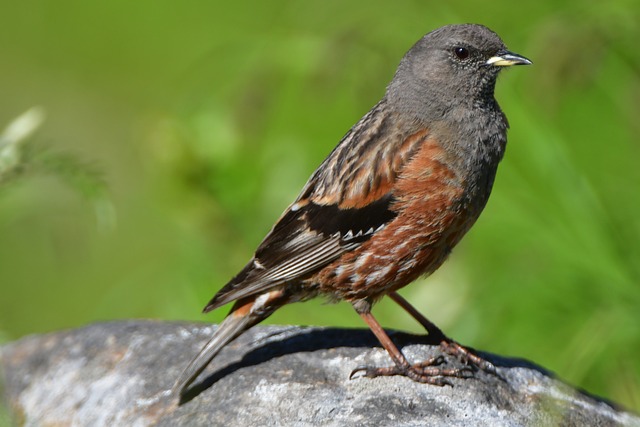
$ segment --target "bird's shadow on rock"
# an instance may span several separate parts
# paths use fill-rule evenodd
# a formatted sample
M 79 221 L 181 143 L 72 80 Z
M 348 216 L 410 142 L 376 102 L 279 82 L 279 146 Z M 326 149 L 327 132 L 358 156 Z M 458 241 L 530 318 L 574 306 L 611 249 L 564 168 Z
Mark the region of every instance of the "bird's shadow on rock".
M 180 405 L 185 404 L 223 378 L 242 368 L 258 365 L 275 358 L 294 353 L 312 352 L 340 347 L 359 348 L 366 348 L 381 347 L 375 336 L 369 330 L 359 329 L 327 328 L 319 329 L 315 328 L 301 329 L 297 327 L 278 331 L 266 337 L 267 342 L 248 351 L 241 359 L 222 368 L 213 373 L 200 382 L 190 387 L 180 398 Z M 536 370 L 548 376 L 553 376 L 550 372 L 539 366 L 524 359 L 508 358 L 482 352 L 469 348 L 469 349 L 497 367 L 507 368 L 520 367 Z M 438 346 L 439 342 L 435 341 L 427 335 L 418 335 L 390 330 L 389 335 L 399 348 L 416 344 Z

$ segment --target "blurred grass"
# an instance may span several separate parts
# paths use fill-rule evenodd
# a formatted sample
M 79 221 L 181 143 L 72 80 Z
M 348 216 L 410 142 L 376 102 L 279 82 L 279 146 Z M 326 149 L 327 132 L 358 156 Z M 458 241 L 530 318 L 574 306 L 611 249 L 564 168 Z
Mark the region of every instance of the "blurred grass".
M 640 125 L 636 117 L 640 108 L 639 2 L 543 1 L 514 5 L 510 2 L 336 2 L 189 2 L 154 1 L 93 3 L 62 1 L 3 2 L 0 7 L 4 22 L 0 29 L 0 127 L 34 105 L 43 105 L 49 118 L 28 144 L 43 144 L 99 165 L 106 178 L 111 202 L 117 211 L 117 227 L 108 233 L 98 226 L 94 207 L 64 182 L 46 174 L 28 174 L 0 189 L 0 336 L 4 340 L 109 319 L 141 317 L 219 321 L 225 310 L 203 317 L 198 313 L 214 292 L 242 267 L 266 232 L 342 135 L 380 98 L 403 53 L 425 32 L 451 22 L 480 22 L 499 32 L 511 49 L 533 59 L 535 66 L 506 71 L 498 83 L 497 96 L 510 121 L 509 145 L 487 210 L 441 271 L 402 292 L 428 316 L 461 342 L 484 350 L 532 359 L 570 382 L 640 411 L 640 284 Z M 315 301 L 282 309 L 270 322 L 364 327 L 350 307 Z M 420 331 L 399 309 L 383 300 L 374 311 L 385 326 Z

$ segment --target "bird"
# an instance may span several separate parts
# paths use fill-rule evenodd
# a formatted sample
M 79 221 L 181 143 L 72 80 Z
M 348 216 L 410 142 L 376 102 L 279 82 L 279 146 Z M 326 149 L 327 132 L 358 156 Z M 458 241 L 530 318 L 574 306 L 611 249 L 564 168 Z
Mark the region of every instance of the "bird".
M 285 305 L 321 296 L 332 302 L 349 302 L 375 335 L 394 363 L 388 367 L 359 367 L 351 374 L 372 378 L 391 375 L 402 375 L 418 382 L 436 385 L 451 384 L 448 378 L 469 376 L 466 368 L 445 368 L 442 356 L 411 364 L 389 337 L 372 313 L 373 304 L 387 296 L 414 317 L 441 346 L 445 353 L 456 356 L 468 366 L 496 372 L 493 365 L 447 336 L 396 291 L 420 277 L 431 274 L 440 267 L 455 246 L 475 222 L 488 201 L 499 163 L 504 155 L 509 125 L 493 94 L 499 71 L 510 66 L 532 64 L 530 60 L 507 49 L 500 37 L 487 27 L 476 24 L 445 25 L 424 35 L 404 55 L 381 100 L 352 127 L 310 177 L 299 195 L 280 217 L 242 270 L 217 292 L 204 309 L 206 313 L 232 302 L 232 308 L 209 340 L 177 379 L 173 391 L 182 396 L 223 347 Z

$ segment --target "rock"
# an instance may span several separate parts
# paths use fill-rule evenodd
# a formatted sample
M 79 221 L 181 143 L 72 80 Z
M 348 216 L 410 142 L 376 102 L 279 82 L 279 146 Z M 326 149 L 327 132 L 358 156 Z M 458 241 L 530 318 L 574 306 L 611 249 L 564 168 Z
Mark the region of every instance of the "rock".
M 498 367 L 499 376 L 475 371 L 471 379 L 452 379 L 453 386 L 440 387 L 416 383 L 403 377 L 348 379 L 352 369 L 364 365 L 387 366 L 391 361 L 369 331 L 322 328 L 280 327 L 255 327 L 226 348 L 203 373 L 186 400 L 180 404 L 170 391 L 178 375 L 212 333 L 216 326 L 146 321 L 128 321 L 97 324 L 80 329 L 24 338 L 0 348 L 5 402 L 18 425 L 130 426 L 329 425 L 343 426 L 424 425 L 451 426 L 596 425 L 600 426 L 619 425 L 640 426 L 640 417 L 616 408 L 611 404 L 568 386 L 544 370 L 526 361 L 481 354 Z M 411 361 L 439 355 L 439 347 L 427 344 L 423 337 L 394 332 L 390 335 Z M 460 363 L 447 355 L 447 365 L 456 366 Z

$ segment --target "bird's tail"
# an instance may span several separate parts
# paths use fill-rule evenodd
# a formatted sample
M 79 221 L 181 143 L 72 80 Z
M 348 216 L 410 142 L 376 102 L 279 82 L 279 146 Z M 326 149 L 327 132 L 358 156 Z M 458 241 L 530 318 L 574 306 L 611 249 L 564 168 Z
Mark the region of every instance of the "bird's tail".
M 272 291 L 259 296 L 237 301 L 227 316 L 220 324 L 212 337 L 189 364 L 177 380 L 173 388 L 173 394 L 178 393 L 181 397 L 188 388 L 224 346 L 231 342 L 245 331 L 266 318 L 277 308 L 281 306 L 282 291 Z

